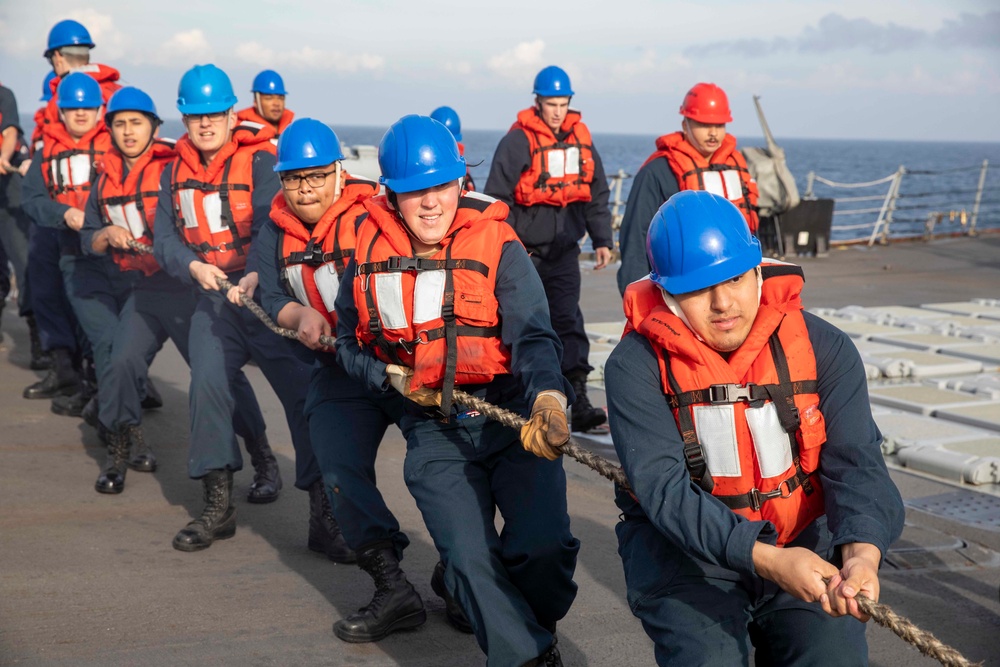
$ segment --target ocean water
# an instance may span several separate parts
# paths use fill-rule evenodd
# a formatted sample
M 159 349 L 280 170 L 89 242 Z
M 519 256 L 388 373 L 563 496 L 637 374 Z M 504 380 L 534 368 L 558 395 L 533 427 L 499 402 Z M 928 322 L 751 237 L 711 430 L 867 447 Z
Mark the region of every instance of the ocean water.
M 777 138 L 778 144 L 785 150 L 787 163 L 797 182 L 801 194 L 806 194 L 809 171 L 832 182 L 861 183 L 889 177 L 902 165 L 907 171 L 901 181 L 891 228 L 891 236 L 910 236 L 922 234 L 929 214 L 944 213 L 943 220 L 935 230 L 941 234 L 961 230 L 961 210 L 966 212 L 966 221 L 970 221 L 983 161 L 989 161 L 977 223 L 977 229 L 1000 229 L 1000 143 L 971 143 L 906 141 L 862 141 Z M 812 192 L 816 197 L 837 199 L 831 238 L 836 241 L 868 236 L 872 229 L 849 230 L 845 226 L 875 223 L 879 213 L 850 214 L 852 210 L 879 208 L 889 188 L 889 183 L 859 189 L 831 188 L 817 182 Z M 633 176 L 654 148 L 655 135 L 606 134 L 596 133 L 593 138 L 609 177 L 621 171 Z M 485 185 L 494 149 L 505 132 L 501 130 L 464 130 L 465 154 L 473 177 L 480 189 Z M 386 128 L 332 125 L 341 141 L 349 145 L 378 145 Z M 164 136 L 178 137 L 184 130 L 179 121 L 167 121 L 163 129 Z M 740 138 L 739 146 L 767 146 L 761 137 Z M 621 201 L 626 202 L 632 179 L 623 180 Z M 873 197 L 870 201 L 844 202 L 844 197 Z M 951 211 L 956 212 L 954 221 L 949 220 Z

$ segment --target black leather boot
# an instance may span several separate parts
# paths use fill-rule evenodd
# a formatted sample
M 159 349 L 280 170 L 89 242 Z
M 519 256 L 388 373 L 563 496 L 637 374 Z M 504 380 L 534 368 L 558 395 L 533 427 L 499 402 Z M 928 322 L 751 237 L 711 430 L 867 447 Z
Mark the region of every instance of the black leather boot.
M 336 636 L 345 642 L 360 643 L 377 641 L 394 632 L 418 627 L 426 621 L 426 615 L 421 598 L 400 569 L 395 550 L 391 548 L 364 549 L 358 556 L 358 565 L 373 578 L 376 591 L 371 602 L 347 618 L 334 624 L 333 629 Z
M 282 481 L 278 464 L 265 435 L 255 441 L 245 439 L 245 446 L 250 456 L 255 473 L 247 498 L 248 502 L 256 504 L 261 504 L 273 502 L 277 499 L 282 488 Z
M 43 351 L 36 322 L 33 313 L 25 316 L 29 328 L 31 359 L 29 365 L 32 370 L 49 370 L 52 366 L 52 358 L 50 354 Z
M 236 531 L 236 510 L 232 503 L 232 470 L 211 470 L 202 480 L 206 505 L 200 517 L 188 523 L 173 539 L 174 548 L 188 553 L 209 548 L 214 541 L 233 537 Z
M 80 418 L 86 406 L 92 399 L 96 400 L 97 391 L 96 368 L 93 361 L 89 359 L 84 359 L 79 391 L 70 396 L 58 396 L 54 398 L 51 407 L 52 412 L 60 415 Z
M 40 381 L 24 389 L 23 397 L 27 399 L 49 399 L 59 396 L 71 396 L 79 391 L 80 377 L 73 365 L 72 356 L 69 350 L 64 348 L 56 348 L 51 351 L 52 365 L 47 375 Z
M 534 659 L 525 663 L 522 667 L 563 667 L 560 653 L 554 641 L 546 652 Z
M 335 562 L 345 564 L 355 563 L 357 559 L 355 552 L 348 546 L 336 521 L 322 481 L 318 480 L 309 487 L 310 502 L 310 511 L 308 545 L 309 549 L 317 552 L 326 554 L 329 559 Z
M 128 461 L 128 467 L 139 472 L 147 472 L 151 473 L 155 471 L 157 467 L 157 460 L 149 445 L 146 443 L 141 425 L 130 425 L 126 427 L 127 433 L 131 447 L 131 455 Z
M 129 445 L 127 427 L 122 427 L 116 430 L 107 432 L 107 441 L 108 447 L 106 460 L 101 473 L 95 483 L 95 488 L 98 493 L 117 494 L 122 492 L 127 471 L 127 464 Z
M 80 415 L 84 422 L 96 429 L 100 429 L 99 414 L 99 407 L 97 395 L 95 393 L 83 408 Z
M 594 407 L 589 401 L 586 384 L 587 372 L 580 371 L 572 373 L 566 376 L 570 382 L 576 395 L 576 399 L 571 408 L 571 430 L 577 432 L 585 432 L 606 422 L 607 416 L 604 410 Z
M 146 394 L 141 403 L 141 408 L 145 410 L 162 408 L 163 404 L 163 399 L 150 378 L 147 377 L 145 385 Z
M 443 599 L 446 605 L 446 618 L 451 625 L 456 629 L 464 633 L 473 634 L 473 629 L 464 612 L 459 603 L 450 594 L 445 585 L 444 578 L 445 566 L 442 561 L 438 561 L 434 570 L 431 581 L 431 586 L 434 593 Z

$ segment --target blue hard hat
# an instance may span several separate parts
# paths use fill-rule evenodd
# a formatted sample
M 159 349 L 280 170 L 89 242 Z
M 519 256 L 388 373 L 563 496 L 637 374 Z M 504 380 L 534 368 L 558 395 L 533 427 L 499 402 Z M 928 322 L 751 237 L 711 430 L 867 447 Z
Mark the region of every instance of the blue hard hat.
M 276 72 L 272 70 L 264 70 L 257 74 L 253 81 L 251 92 L 264 94 L 287 95 L 281 76 Z
M 65 76 L 58 85 L 57 94 L 57 108 L 64 109 L 99 108 L 104 102 L 100 85 L 93 77 L 81 72 L 74 72 Z
M 291 123 L 279 137 L 277 148 L 277 162 L 273 170 L 277 172 L 291 171 L 305 168 L 326 166 L 336 161 L 343 160 L 344 156 L 339 139 L 332 129 L 320 121 L 309 118 L 300 118 Z
M 83 25 L 78 22 L 66 19 L 57 23 L 52 27 L 48 36 L 48 43 L 44 56 L 49 57 L 55 50 L 67 46 L 83 46 L 92 48 L 95 46 L 88 31 Z
M 152 116 L 158 121 L 160 120 L 153 101 L 151 97 L 143 91 L 134 87 L 123 87 L 113 94 L 106 106 L 105 116 L 110 117 L 120 111 L 136 111 Z
M 548 66 L 540 71 L 536 76 L 534 83 L 533 94 L 544 97 L 566 97 L 573 96 L 573 92 L 568 74 L 562 69 L 556 66 Z
M 47 102 L 51 100 L 53 96 L 50 83 L 56 76 L 54 71 L 50 70 L 44 78 L 42 86 L 42 95 L 39 101 L 43 102 Z
M 381 172 L 379 182 L 394 192 L 403 193 L 427 189 L 464 177 L 467 170 L 465 158 L 461 157 L 455 138 L 443 124 L 427 116 L 407 115 L 392 125 L 383 136 L 379 146 L 378 159 Z
M 212 64 L 194 66 L 183 75 L 178 88 L 177 108 L 182 114 L 189 115 L 219 113 L 232 108 L 237 102 L 230 80 L 226 73 Z
M 456 141 L 462 141 L 461 122 L 459 116 L 455 110 L 448 106 L 441 106 L 431 112 L 430 117 L 435 120 L 441 123 L 451 131 Z
M 761 247 L 757 239 L 751 235 L 745 218 L 738 208 L 724 197 L 700 190 L 686 190 L 673 195 L 659 209 L 652 219 L 647 236 L 647 254 L 652 270 L 648 277 L 672 294 L 685 294 L 716 285 L 746 272 L 760 264 L 762 257 Z

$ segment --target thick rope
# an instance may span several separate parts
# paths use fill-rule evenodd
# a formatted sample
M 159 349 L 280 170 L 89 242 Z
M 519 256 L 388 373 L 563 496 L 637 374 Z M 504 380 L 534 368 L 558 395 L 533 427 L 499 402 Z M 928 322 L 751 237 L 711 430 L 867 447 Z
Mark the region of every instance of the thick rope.
M 630 488 L 624 471 L 610 461 L 582 447 L 571 439 L 560 447 L 561 451 L 597 472 L 606 478 L 622 486 L 626 489 Z M 515 413 L 493 405 L 484 400 L 460 390 L 455 389 L 454 396 L 457 402 L 477 410 L 488 417 L 514 429 L 519 429 L 529 421 Z
M 877 623 L 889 629 L 916 648 L 923 654 L 937 660 L 946 667 L 974 667 L 982 663 L 972 663 L 963 657 L 959 651 L 943 643 L 932 634 L 919 628 L 906 618 L 898 615 L 886 605 L 874 602 L 860 593 L 856 598 L 860 611 L 869 616 Z M 624 470 L 610 461 L 580 446 L 571 439 L 560 447 L 561 451 L 626 489 L 630 488 Z M 519 429 L 529 421 L 513 412 L 501 408 L 461 390 L 455 390 L 454 397 L 459 403 L 479 411 L 489 418 L 514 429 Z M 296 331 L 278 326 L 257 303 L 244 294 L 240 294 L 240 301 L 269 329 L 280 336 L 296 340 L 298 336 Z M 151 246 L 130 240 L 127 244 L 139 253 L 152 254 L 153 250 Z M 216 277 L 220 288 L 227 291 L 235 286 L 228 280 Z M 333 347 L 336 341 L 332 337 L 320 336 L 320 343 Z

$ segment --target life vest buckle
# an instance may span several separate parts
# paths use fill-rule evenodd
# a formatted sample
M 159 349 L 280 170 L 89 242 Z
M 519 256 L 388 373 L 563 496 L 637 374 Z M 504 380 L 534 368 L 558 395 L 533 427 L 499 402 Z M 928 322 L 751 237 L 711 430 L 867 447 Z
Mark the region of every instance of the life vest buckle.
M 418 259 L 412 257 L 394 256 L 390 256 L 387 261 L 387 269 L 390 271 L 415 271 L 419 269 Z
M 749 492 L 750 508 L 755 512 L 759 512 L 764 501 L 776 498 L 789 498 L 793 490 L 790 479 L 781 481 L 775 489 L 769 492 L 762 492 L 758 489 L 754 488 Z
M 713 404 L 730 404 L 742 401 L 751 402 L 753 399 L 751 395 L 753 384 L 742 385 L 730 383 L 731 384 L 718 384 L 710 385 L 708 389 L 709 393 L 709 401 Z

